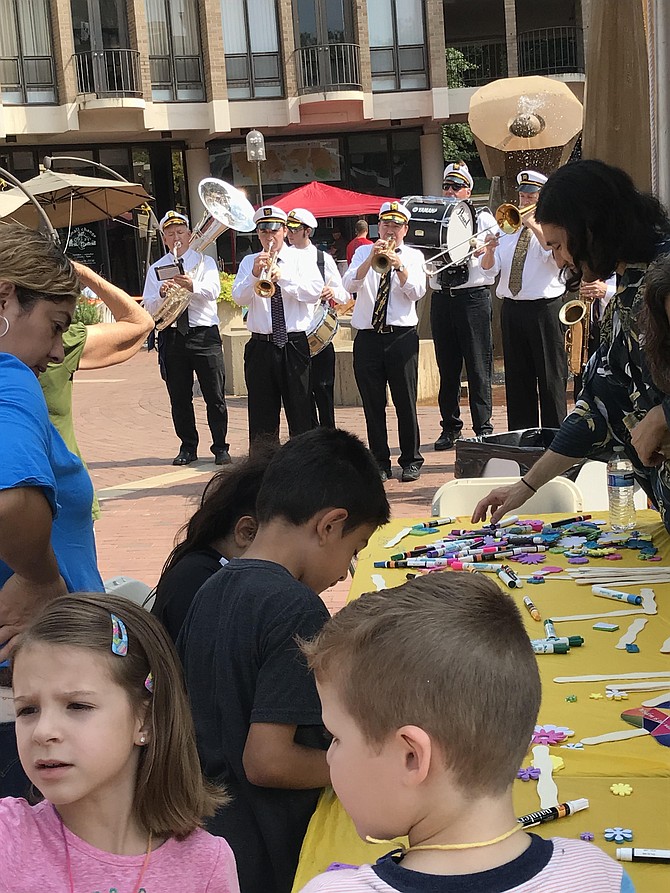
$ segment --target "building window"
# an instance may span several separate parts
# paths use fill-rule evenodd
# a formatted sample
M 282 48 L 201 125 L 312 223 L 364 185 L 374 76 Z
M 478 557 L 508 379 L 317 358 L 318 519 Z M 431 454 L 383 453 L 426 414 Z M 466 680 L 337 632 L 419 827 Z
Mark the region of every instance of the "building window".
M 283 84 L 277 20 L 276 0 L 221 0 L 221 4 L 228 98 L 232 100 L 277 97 L 283 96 Z
M 367 0 L 368 21 L 375 24 L 369 28 L 372 78 L 372 88 L 374 92 L 383 92 L 403 90 L 420 90 L 428 88 L 427 60 L 426 56 L 423 0 Z
M 57 98 L 53 62 L 53 53 L 48 1 L 44 0 L 0 0 L 0 78 L 2 101 L 6 104 L 42 104 L 55 103 Z
M 197 0 L 146 0 L 147 21 L 149 37 L 149 52 L 152 87 L 153 101 L 204 101 L 203 70 L 200 41 Z

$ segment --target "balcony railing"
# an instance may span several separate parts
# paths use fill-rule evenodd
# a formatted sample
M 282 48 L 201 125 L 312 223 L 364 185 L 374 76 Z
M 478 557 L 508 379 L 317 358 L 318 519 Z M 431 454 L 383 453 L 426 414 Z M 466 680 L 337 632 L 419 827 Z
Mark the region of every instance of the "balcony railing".
M 448 86 L 452 88 L 459 87 L 479 87 L 499 78 L 508 77 L 506 41 L 501 38 L 501 40 L 463 44 L 452 44 L 446 48 L 447 58 Z
M 358 44 L 342 43 L 326 44 L 298 48 L 295 52 L 299 95 L 325 91 L 362 90 L 360 70 L 359 49 Z
M 153 97 L 154 101 L 202 101 L 204 97 L 202 58 L 197 55 L 184 55 L 166 56 L 150 55 L 150 65 Z
M 15 56 L 11 57 L 0 57 L 0 80 L 2 100 L 6 104 L 43 104 L 56 102 L 56 89 L 53 60 L 50 56 Z
M 518 35 L 519 75 L 547 75 L 585 72 L 584 61 L 583 32 L 579 28 L 564 26 L 523 32 Z
M 108 49 L 99 51 L 82 52 L 74 54 L 79 94 L 90 93 L 95 94 L 100 98 L 125 97 L 135 97 L 142 96 L 140 69 L 140 52 L 129 49 Z

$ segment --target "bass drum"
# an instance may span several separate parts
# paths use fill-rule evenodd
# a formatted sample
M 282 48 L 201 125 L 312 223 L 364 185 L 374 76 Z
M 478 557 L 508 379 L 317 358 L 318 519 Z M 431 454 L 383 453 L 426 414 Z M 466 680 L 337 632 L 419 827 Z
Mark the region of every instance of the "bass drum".
M 470 201 L 460 201 L 446 197 L 422 196 L 410 196 L 401 199 L 411 213 L 407 236 L 404 241 L 408 245 L 422 249 L 428 255 L 444 249 L 448 249 L 448 255 L 444 257 L 445 262 L 450 261 L 454 264 L 464 263 L 471 251 L 471 241 L 476 231 L 476 210 Z
M 339 327 L 339 323 L 336 311 L 327 305 L 321 305 L 316 312 L 314 321 L 310 327 L 306 332 L 310 354 L 311 358 L 315 356 L 331 343 Z

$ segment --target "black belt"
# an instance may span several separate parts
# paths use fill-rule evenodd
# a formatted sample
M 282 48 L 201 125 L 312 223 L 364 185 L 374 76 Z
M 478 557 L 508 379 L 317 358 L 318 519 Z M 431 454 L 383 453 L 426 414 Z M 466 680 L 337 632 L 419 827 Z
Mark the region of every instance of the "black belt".
M 268 342 L 272 342 L 273 338 L 273 334 L 264 334 L 252 332 L 251 335 L 251 339 Z M 287 337 L 289 341 L 299 340 L 307 337 L 305 332 L 301 331 L 299 332 L 288 332 Z
M 454 297 L 471 292 L 484 290 L 488 291 L 491 289 L 486 285 L 482 285 L 480 286 L 467 286 L 455 288 L 445 287 L 440 289 L 441 292 L 451 297 Z
M 373 334 L 386 334 L 401 333 L 415 330 L 416 326 L 385 325 L 378 331 L 370 329 L 361 330 Z

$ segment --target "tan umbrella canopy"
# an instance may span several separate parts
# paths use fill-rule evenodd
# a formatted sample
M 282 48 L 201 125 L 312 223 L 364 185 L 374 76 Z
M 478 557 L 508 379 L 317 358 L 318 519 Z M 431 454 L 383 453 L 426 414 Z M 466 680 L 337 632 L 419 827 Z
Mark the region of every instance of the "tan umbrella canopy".
M 12 214 L 22 205 L 25 199 L 25 196 L 19 197 L 19 195 L 10 195 L 6 192 L 0 192 L 0 218 L 3 218 Z
M 471 97 L 468 120 L 488 177 L 504 177 L 508 185 L 513 183 L 517 173 L 524 168 L 536 169 L 547 174 L 566 161 L 581 131 L 583 112 L 582 104 L 565 83 L 541 76 L 498 79 L 478 89 Z
M 54 227 L 59 228 L 89 223 L 118 216 L 147 202 L 150 198 L 142 185 L 128 182 L 46 171 L 22 184 L 41 204 Z M 0 217 L 13 220 L 35 228 L 40 224 L 36 209 L 23 192 L 16 187 L 0 194 Z M 5 203 L 9 200 L 18 200 L 18 209 L 5 210 Z

